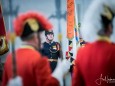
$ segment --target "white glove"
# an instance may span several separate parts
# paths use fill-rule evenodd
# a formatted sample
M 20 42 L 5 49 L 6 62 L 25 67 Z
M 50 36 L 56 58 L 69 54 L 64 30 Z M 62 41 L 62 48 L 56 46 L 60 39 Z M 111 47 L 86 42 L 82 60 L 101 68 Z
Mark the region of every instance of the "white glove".
M 10 79 L 7 86 L 23 86 L 22 82 L 22 78 L 18 76 L 17 77 Z
M 52 76 L 56 78 L 60 83 L 60 86 L 63 86 L 63 78 L 64 74 L 65 74 L 69 71 L 71 63 L 71 62 L 66 59 L 65 58 L 62 62 L 58 63 L 56 68 L 52 74 Z

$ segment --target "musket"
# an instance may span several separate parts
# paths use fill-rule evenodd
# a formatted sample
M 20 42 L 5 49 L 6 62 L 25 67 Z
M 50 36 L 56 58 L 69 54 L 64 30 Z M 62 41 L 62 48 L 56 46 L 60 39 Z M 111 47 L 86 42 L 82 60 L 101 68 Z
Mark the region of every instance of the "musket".
M 16 34 L 12 33 L 10 35 L 11 44 L 12 52 L 12 59 L 13 71 L 13 77 L 14 79 L 17 75 L 17 70 L 16 59 L 15 46 L 15 35 Z
M 11 46 L 12 50 L 12 61 L 13 71 L 12 69 L 13 73 L 13 76 L 9 81 L 7 85 L 8 86 L 23 86 L 22 79 L 19 75 L 18 77 L 17 70 L 16 58 L 15 45 L 15 39 L 16 37 L 14 33 L 13 33 L 9 35 L 11 36 L 10 37 L 12 48 Z

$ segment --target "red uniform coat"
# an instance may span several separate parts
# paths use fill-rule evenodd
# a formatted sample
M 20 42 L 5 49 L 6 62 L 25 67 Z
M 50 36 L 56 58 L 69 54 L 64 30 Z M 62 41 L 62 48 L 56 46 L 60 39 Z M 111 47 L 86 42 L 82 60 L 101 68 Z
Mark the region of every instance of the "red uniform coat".
M 109 42 L 105 41 L 100 40 L 102 41 L 97 41 L 91 44 L 87 44 L 85 47 L 81 48 L 78 52 L 76 63 L 75 70 L 74 68 L 73 81 L 72 86 L 115 86 L 115 45 Z
M 21 48 L 16 51 L 16 56 L 17 70 L 17 74 L 22 77 L 23 82 L 23 86 L 58 86 L 59 84 L 59 83 L 55 78 L 51 77 L 51 73 L 48 61 L 46 58 L 41 58 L 40 52 L 39 54 L 38 51 L 34 50 L 35 49 L 25 48 Z M 12 76 L 13 75 L 12 68 L 12 57 L 11 59 L 12 55 L 10 53 L 8 56 L 4 67 L 3 78 L 2 86 L 6 86 L 9 80 Z

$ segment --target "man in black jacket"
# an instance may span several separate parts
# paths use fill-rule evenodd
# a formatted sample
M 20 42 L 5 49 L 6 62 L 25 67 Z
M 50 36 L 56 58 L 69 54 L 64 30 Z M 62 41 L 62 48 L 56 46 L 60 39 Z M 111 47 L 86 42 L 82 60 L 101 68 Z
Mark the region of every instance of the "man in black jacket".
M 62 52 L 60 44 L 57 42 L 53 41 L 54 37 L 54 34 L 52 30 L 48 31 L 45 31 L 46 40 L 47 41 L 43 43 L 42 48 L 42 53 L 43 55 L 48 57 L 50 64 L 50 65 L 52 72 L 53 72 L 56 67 L 58 60 L 58 58 L 61 58 L 62 60 Z

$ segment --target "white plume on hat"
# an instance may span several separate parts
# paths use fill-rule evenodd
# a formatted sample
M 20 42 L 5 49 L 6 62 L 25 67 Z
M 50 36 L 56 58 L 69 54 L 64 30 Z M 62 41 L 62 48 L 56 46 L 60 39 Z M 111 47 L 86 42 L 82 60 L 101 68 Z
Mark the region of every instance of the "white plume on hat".
M 84 16 L 83 22 L 82 22 L 80 30 L 83 38 L 86 42 L 92 42 L 96 40 L 98 36 L 98 34 L 97 34 L 100 29 L 102 29 L 101 16 L 102 12 L 103 14 L 104 9 L 104 5 L 108 6 L 115 15 L 115 0 L 93 0 L 93 1 L 86 12 Z M 115 42 L 115 37 L 114 39 L 115 35 L 115 27 L 113 30 L 113 33 L 111 37 L 111 41 L 114 42 Z M 114 27 L 114 24 L 113 25 Z

